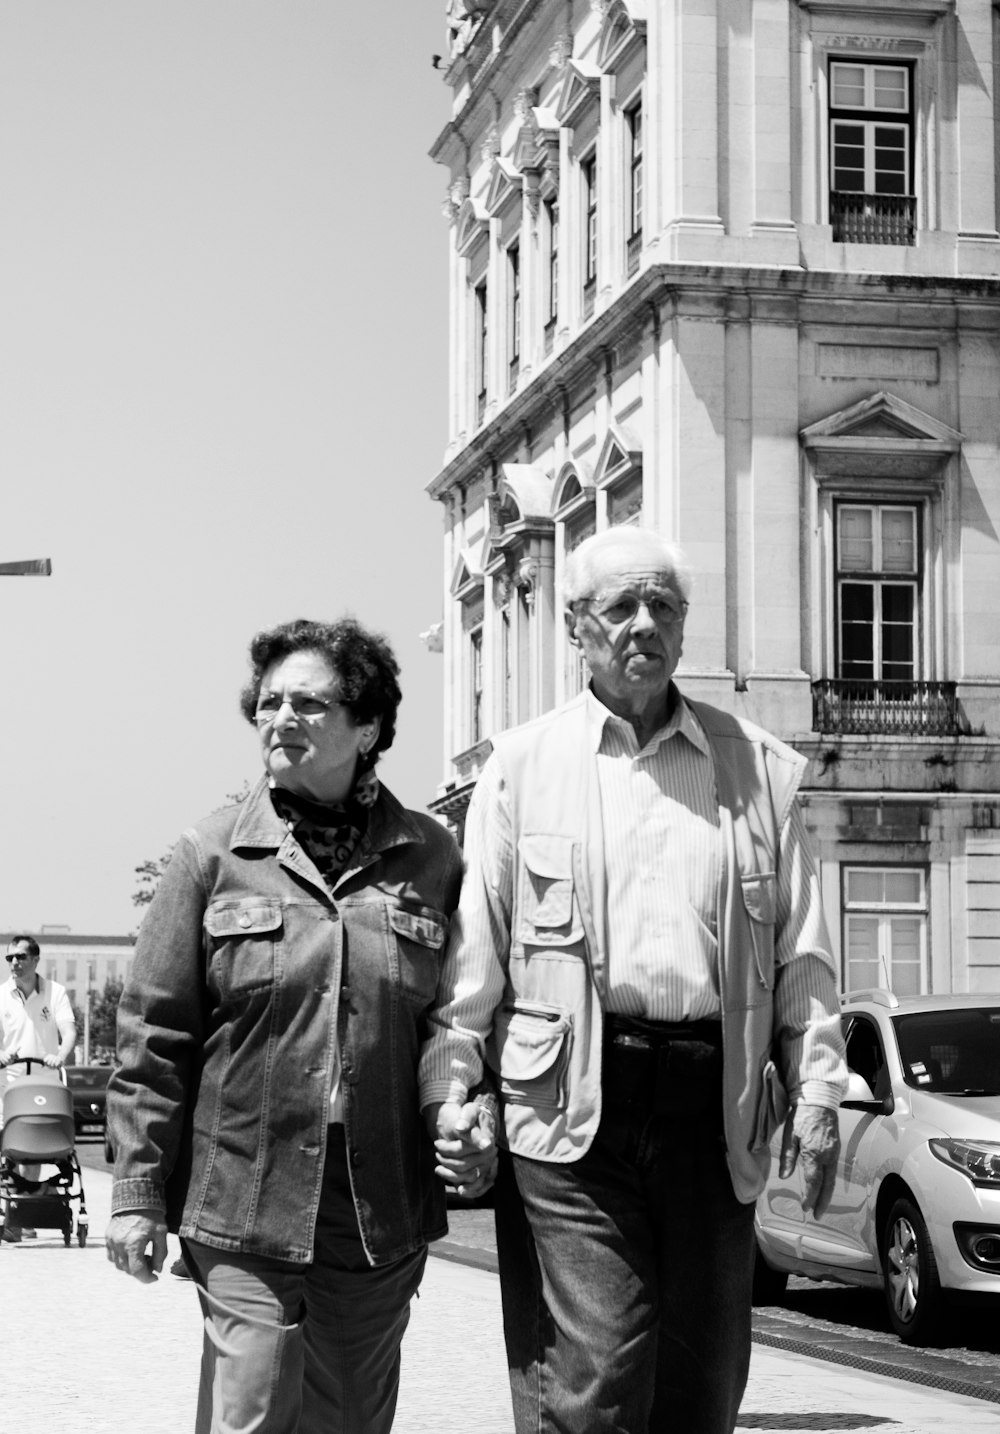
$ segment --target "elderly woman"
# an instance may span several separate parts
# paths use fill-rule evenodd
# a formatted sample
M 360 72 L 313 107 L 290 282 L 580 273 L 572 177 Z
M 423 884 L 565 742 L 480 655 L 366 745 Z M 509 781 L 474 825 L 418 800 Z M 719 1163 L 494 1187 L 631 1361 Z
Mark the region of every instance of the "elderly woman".
M 250 647 L 252 676 L 242 695 L 242 712 L 259 731 L 265 775 L 245 801 L 207 818 L 181 836 L 141 929 L 119 1012 L 119 1065 L 109 1086 L 109 1124 L 116 1155 L 108 1258 L 141 1281 L 153 1280 L 165 1260 L 167 1230 L 177 1231 L 200 1294 L 206 1324 L 197 1428 L 204 1434 L 316 1434 L 333 1429 L 378 1434 L 391 1428 L 398 1389 L 400 1344 L 431 1241 L 446 1233 L 444 1189 L 418 1108 L 416 1066 L 462 871 L 453 838 L 430 817 L 404 810 L 375 777 L 376 759 L 392 744 L 399 694 L 397 665 L 388 644 L 349 619 L 330 625 L 300 620 L 257 634 Z M 485 1187 L 493 1159 L 475 1128 L 437 1155 L 443 1178 L 475 1195 Z

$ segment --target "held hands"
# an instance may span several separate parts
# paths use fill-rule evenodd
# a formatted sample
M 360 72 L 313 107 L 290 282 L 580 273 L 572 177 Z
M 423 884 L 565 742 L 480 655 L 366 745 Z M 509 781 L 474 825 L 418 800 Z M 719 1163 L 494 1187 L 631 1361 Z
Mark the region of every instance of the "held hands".
M 828 1207 L 833 1193 L 840 1143 L 837 1110 L 801 1103 L 796 1105 L 785 1121 L 778 1174 L 785 1179 L 793 1173 L 797 1160 L 801 1162 L 804 1190 L 802 1204 L 804 1212 L 813 1211 L 815 1219 L 821 1217 Z
M 106 1248 L 108 1260 L 118 1268 L 143 1283 L 155 1282 L 167 1256 L 167 1225 L 162 1212 L 154 1210 L 139 1210 L 112 1216 L 106 1231 Z M 151 1246 L 151 1254 L 146 1254 L 147 1246 Z
M 493 1113 L 473 1101 L 461 1106 L 454 1102 L 428 1106 L 424 1112 L 427 1128 L 434 1142 L 437 1159 L 435 1173 L 448 1185 L 464 1196 L 474 1198 L 486 1193 L 494 1182 L 497 1170 L 496 1131 Z

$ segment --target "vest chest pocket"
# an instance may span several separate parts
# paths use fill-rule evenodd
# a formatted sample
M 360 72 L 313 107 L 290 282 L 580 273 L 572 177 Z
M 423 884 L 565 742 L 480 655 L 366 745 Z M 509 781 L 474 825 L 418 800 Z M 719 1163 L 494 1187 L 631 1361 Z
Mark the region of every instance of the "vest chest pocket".
M 206 910 L 204 920 L 209 964 L 224 995 L 233 996 L 272 988 L 275 976 L 275 948 L 281 937 L 283 921 L 281 901 L 263 897 L 249 897 L 236 900 L 212 902 Z
M 400 984 L 404 994 L 423 1005 L 430 1004 L 436 993 L 442 952 L 447 930 L 447 923 L 442 917 L 409 911 L 402 908 L 390 908 L 389 916 L 398 951 Z
M 561 946 L 574 944 L 582 939 L 583 931 L 575 891 L 573 867 L 573 839 L 563 835 L 529 834 L 520 836 L 518 843 L 521 874 L 518 938 L 522 944 L 530 946 Z
M 774 984 L 776 902 L 776 877 L 773 872 L 741 877 L 743 901 L 748 917 L 755 962 L 757 983 L 768 991 L 772 991 Z

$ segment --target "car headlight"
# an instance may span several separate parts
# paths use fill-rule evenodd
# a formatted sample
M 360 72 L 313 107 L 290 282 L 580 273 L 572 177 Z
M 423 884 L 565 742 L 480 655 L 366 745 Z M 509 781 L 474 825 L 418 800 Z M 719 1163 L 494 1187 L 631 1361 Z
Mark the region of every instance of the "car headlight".
M 966 1139 L 946 1138 L 929 1140 L 929 1148 L 938 1159 L 958 1170 L 969 1178 L 975 1186 L 1000 1189 L 1000 1143 Z

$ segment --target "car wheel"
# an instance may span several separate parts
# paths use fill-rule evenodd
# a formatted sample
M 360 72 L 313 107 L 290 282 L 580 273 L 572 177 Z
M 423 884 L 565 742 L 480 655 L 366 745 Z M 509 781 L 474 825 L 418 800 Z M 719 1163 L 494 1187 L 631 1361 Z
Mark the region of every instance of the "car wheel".
M 752 1302 L 754 1306 L 774 1305 L 780 1303 L 785 1295 L 788 1279 L 788 1272 L 774 1269 L 768 1265 L 758 1246 L 755 1251 L 755 1258 L 752 1287 Z
M 943 1299 L 935 1256 L 924 1220 L 916 1204 L 908 1198 L 900 1198 L 893 1204 L 883 1236 L 882 1259 L 885 1293 L 890 1322 L 897 1335 L 904 1343 L 923 1344 L 932 1338 L 940 1323 Z

